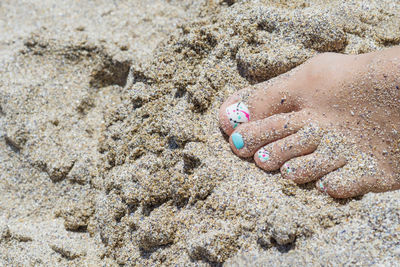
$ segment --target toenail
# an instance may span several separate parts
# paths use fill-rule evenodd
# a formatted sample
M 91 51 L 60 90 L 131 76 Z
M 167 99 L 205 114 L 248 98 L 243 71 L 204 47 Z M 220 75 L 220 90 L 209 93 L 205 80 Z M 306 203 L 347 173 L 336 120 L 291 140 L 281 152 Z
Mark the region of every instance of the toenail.
M 240 149 L 244 147 L 244 142 L 241 134 L 239 133 L 235 133 L 231 136 L 232 140 L 233 143 L 237 149 Z
M 267 151 L 263 148 L 261 148 L 258 152 L 258 157 L 261 162 L 265 162 L 268 161 L 270 156 L 268 151 Z
M 250 116 L 249 111 L 246 105 L 242 102 L 238 102 L 226 108 L 226 112 L 229 119 L 229 121 L 233 128 L 236 128 L 240 123 L 244 123 L 249 121 L 250 120 Z
M 285 163 L 284 168 L 286 172 L 286 174 L 292 173 L 295 169 L 290 167 L 290 166 L 286 164 Z
M 318 183 L 318 188 L 321 190 L 319 191 L 326 192 L 326 188 L 322 180 L 319 180 Z

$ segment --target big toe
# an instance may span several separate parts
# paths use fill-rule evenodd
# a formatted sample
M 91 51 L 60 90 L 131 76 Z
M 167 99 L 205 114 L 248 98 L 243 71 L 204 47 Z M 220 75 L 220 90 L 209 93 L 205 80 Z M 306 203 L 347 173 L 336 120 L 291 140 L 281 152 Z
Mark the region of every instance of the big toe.
M 222 105 L 219 111 L 219 122 L 220 126 L 225 133 L 229 135 L 242 124 L 266 118 L 275 114 L 286 113 L 301 110 L 297 99 L 285 88 L 288 88 L 288 81 L 282 78 L 278 78 L 280 83 L 270 81 L 240 90 L 228 98 Z

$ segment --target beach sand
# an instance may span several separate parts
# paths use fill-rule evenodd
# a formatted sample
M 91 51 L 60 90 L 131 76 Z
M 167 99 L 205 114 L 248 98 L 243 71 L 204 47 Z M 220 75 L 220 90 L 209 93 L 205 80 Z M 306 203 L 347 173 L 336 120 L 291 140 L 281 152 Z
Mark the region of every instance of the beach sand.
M 334 266 L 338 265 L 365 266 L 392 266 L 400 261 L 400 190 L 345 200 L 336 200 L 317 191 L 312 183 L 300 186 L 281 178 L 280 174 L 261 171 L 252 161 L 235 157 L 218 126 L 218 108 L 228 96 L 243 87 L 278 76 L 319 53 L 331 51 L 352 54 L 369 52 L 400 44 L 400 5 L 394 1 L 306 1 L 251 0 L 117 1 L 19 1 L 0 1 L 0 265 L 9 266 L 222 266 Z

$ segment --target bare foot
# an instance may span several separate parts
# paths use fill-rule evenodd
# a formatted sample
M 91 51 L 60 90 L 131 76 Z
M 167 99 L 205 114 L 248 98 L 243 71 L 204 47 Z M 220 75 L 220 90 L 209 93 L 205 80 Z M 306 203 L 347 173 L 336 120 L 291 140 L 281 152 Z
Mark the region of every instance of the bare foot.
M 221 107 L 219 115 L 220 126 L 230 137 L 232 151 L 240 157 L 254 157 L 255 163 L 264 170 L 271 171 L 280 169 L 283 177 L 299 184 L 316 181 L 317 188 L 336 198 L 346 198 L 364 194 L 368 192 L 379 192 L 400 189 L 400 46 L 385 50 L 361 55 L 346 55 L 331 53 L 321 54 L 289 72 L 271 80 L 239 91 L 230 97 Z

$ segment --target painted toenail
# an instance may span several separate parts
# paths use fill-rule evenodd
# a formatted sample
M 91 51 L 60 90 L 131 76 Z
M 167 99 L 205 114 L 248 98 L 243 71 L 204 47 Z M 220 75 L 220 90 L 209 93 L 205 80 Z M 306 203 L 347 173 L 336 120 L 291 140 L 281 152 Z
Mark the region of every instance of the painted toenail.
M 237 133 L 235 133 L 231 136 L 232 140 L 233 143 L 237 149 L 240 149 L 244 147 L 244 142 L 241 134 Z
M 284 167 L 286 171 L 286 174 L 289 174 L 293 172 L 294 170 L 294 168 L 291 168 L 289 165 L 285 164 Z
M 263 148 L 261 148 L 258 152 L 258 157 L 261 162 L 265 162 L 268 161 L 270 156 L 268 151 L 267 151 Z
M 229 121 L 233 128 L 236 128 L 240 123 L 244 123 L 249 121 L 250 120 L 250 116 L 249 111 L 246 105 L 242 102 L 238 102 L 226 108 L 226 112 L 229 119 Z
M 319 188 L 322 192 L 326 192 L 326 188 L 322 180 L 319 180 L 318 182 L 318 186 Z

